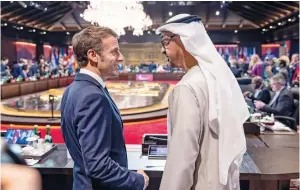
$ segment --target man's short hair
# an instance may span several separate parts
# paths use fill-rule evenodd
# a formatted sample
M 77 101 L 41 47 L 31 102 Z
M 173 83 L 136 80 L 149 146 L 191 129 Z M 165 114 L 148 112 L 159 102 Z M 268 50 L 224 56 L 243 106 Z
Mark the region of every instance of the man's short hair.
M 90 26 L 79 32 L 74 35 L 72 39 L 72 44 L 74 53 L 79 67 L 84 67 L 87 65 L 88 61 L 87 52 L 91 49 L 95 50 L 98 54 L 101 54 L 102 48 L 102 40 L 111 36 L 115 37 L 119 37 L 118 36 L 112 29 L 106 27 Z
M 4 61 L 9 59 L 6 57 L 2 57 L 1 60 Z
M 259 86 L 263 84 L 263 82 L 264 82 L 262 77 L 258 76 L 256 76 L 252 78 L 252 84 L 258 84 Z
M 278 84 L 285 85 L 286 83 L 286 81 L 285 76 L 279 73 L 279 74 L 274 75 L 271 79 L 272 80 L 276 83 Z

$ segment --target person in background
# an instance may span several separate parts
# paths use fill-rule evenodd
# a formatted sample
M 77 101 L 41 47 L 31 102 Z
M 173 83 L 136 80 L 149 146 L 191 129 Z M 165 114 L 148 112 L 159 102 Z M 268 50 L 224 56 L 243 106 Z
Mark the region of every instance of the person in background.
M 12 67 L 12 73 L 11 73 L 13 77 L 13 78 L 17 79 L 18 77 L 22 75 L 22 66 L 23 66 L 25 62 L 24 59 L 20 59 L 19 63 L 14 64 Z
M 242 77 L 241 72 L 238 68 L 237 61 L 236 59 L 231 59 L 230 62 L 230 69 L 235 77 L 237 78 L 241 78 Z
M 9 59 L 5 57 L 2 57 L 1 62 L 1 77 L 7 77 L 9 73 L 7 67 L 8 67 Z
M 239 58 L 238 63 L 238 68 L 242 75 L 247 74 L 247 72 L 249 64 L 246 63 L 245 58 Z
M 22 71 L 21 75 L 23 79 L 23 80 L 27 80 L 29 71 L 28 66 L 29 65 L 23 65 L 22 67 Z
M 293 54 L 292 56 L 290 65 L 288 69 L 289 75 L 289 85 L 292 86 L 293 86 L 294 82 L 294 80 L 295 82 L 299 71 L 299 54 Z
M 274 58 L 266 56 L 265 59 L 265 63 L 267 64 L 265 70 L 265 74 L 267 78 L 271 78 L 273 75 L 277 74 L 278 70 L 277 72 L 275 61 L 273 61 L 277 58 L 274 57 Z
M 268 65 L 268 63 L 265 63 L 260 61 L 254 65 L 252 69 L 252 73 L 251 74 L 253 77 L 258 76 L 262 77 L 263 79 L 267 79 L 267 77 L 266 72 L 265 72 Z
M 38 71 L 38 66 L 36 62 L 32 62 L 32 60 L 30 65 L 29 63 L 29 71 L 28 75 L 29 77 L 33 77 L 37 75 Z
M 270 81 L 270 85 L 275 94 L 271 101 L 267 104 L 260 100 L 254 101 L 255 107 L 259 110 L 271 114 L 285 116 L 291 116 L 293 111 L 293 96 L 291 91 L 286 88 L 286 78 L 280 73 L 273 76 Z
M 281 57 L 278 61 L 278 66 L 279 68 L 278 73 L 279 73 L 285 77 L 285 81 L 287 81 L 286 85 L 288 86 L 289 75 L 288 68 L 288 64 L 286 60 L 287 59 L 281 59 Z
M 248 71 L 249 74 L 251 74 L 253 69 L 255 65 L 260 64 L 262 62 L 260 58 L 257 54 L 253 54 L 251 57 L 249 64 Z
M 245 97 L 246 97 L 252 100 L 252 101 L 257 100 L 264 102 L 266 104 L 268 104 L 270 102 L 271 96 L 269 90 L 265 87 L 264 82 L 262 77 L 257 76 L 252 79 L 252 84 L 253 88 L 255 91 L 256 92 L 252 93 L 248 91 L 247 91 L 243 93 Z

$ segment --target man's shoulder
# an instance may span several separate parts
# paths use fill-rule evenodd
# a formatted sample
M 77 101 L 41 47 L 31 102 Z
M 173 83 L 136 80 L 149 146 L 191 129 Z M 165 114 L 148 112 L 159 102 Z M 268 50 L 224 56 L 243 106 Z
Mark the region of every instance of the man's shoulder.
M 174 89 L 175 90 L 180 88 L 181 89 L 186 87 L 197 97 L 199 97 L 203 95 L 204 94 L 206 98 L 208 95 L 208 89 L 206 79 L 202 71 L 198 65 L 190 69 L 184 76 L 177 84 Z
M 193 87 L 207 88 L 207 85 L 205 77 L 202 71 L 198 65 L 197 65 L 193 67 L 192 67 L 183 77 L 178 83 L 176 86 L 184 85 L 186 86 Z
M 71 99 L 77 102 L 88 102 L 92 100 L 100 100 L 104 98 L 105 97 L 105 93 L 97 86 L 89 82 L 85 81 L 73 81 L 65 90 L 63 97 L 68 97 L 68 99 Z

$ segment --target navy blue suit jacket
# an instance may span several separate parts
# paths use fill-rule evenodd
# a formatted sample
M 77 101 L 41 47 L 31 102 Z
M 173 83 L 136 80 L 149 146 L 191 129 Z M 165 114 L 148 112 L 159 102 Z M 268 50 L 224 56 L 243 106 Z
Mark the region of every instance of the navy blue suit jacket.
M 127 156 L 123 134 L 123 126 L 121 117 L 118 109 L 106 90 L 93 78 L 87 74 L 77 73 L 73 82 L 65 91 L 62 99 L 61 108 L 61 126 L 64 139 L 67 147 L 74 161 L 73 178 L 74 176 L 73 186 L 73 190 L 130 190 L 142 190 L 144 186 L 144 177 L 136 172 L 128 171 Z
M 14 78 L 18 78 L 21 74 L 22 76 L 22 67 L 18 64 L 16 64 L 12 66 L 12 73 L 11 73 Z
M 32 64 L 29 70 L 29 74 L 27 74 L 31 77 L 35 75 L 36 73 L 37 75 L 37 71 L 38 67 L 36 63 L 34 64 Z

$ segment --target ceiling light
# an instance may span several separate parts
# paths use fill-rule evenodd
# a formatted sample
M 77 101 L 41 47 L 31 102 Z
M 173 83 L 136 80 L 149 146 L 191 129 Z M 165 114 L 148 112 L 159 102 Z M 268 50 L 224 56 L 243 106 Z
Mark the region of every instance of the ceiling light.
M 148 34 L 151 34 L 150 30 L 149 32 L 148 30 Z
M 271 26 L 268 28 L 272 29 L 274 27 Z
M 237 33 L 238 31 L 239 30 L 235 30 L 234 33 Z
M 174 14 L 171 12 L 169 12 L 169 16 L 172 16 Z
M 27 5 L 24 5 L 24 8 L 27 8 Z
M 292 19 L 290 18 L 288 20 L 290 23 Z
M 32 32 L 35 32 L 35 29 L 33 29 Z
M 43 33 L 46 34 L 46 32 Z
M 4 26 L 7 26 L 7 23 L 4 23 Z
M 43 9 L 45 10 L 43 11 L 47 11 L 47 7 Z
M 10 1 L 10 3 L 13 3 L 13 1 Z
M 264 31 L 266 31 L 266 29 L 261 30 Z
M 219 10 L 218 12 L 217 10 L 215 14 L 218 16 L 220 14 Z
M 68 35 L 70 35 L 70 33 L 68 32 L 65 33 Z
M 280 27 L 281 23 L 281 22 L 279 22 L 278 24 Z
M 81 12 L 80 17 L 83 17 L 83 14 Z
M 23 30 L 23 27 L 20 27 L 21 30 Z

